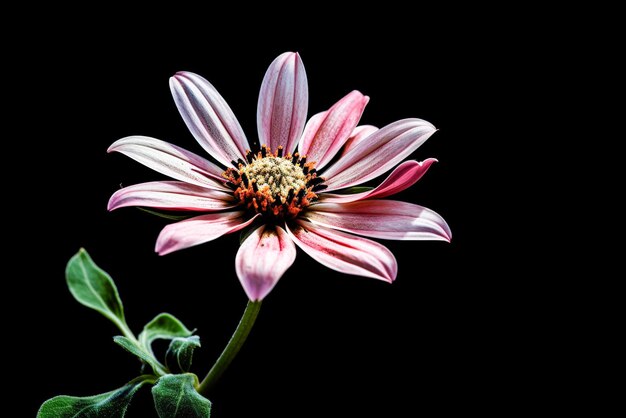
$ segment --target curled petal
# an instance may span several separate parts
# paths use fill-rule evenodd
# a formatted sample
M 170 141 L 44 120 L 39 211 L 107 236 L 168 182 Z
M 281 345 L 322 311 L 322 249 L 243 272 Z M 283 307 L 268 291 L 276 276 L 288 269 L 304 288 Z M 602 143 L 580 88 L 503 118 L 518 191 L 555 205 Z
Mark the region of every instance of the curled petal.
M 325 112 L 318 114 L 310 120 L 305 129 L 299 147 L 299 154 L 307 156 L 308 161 L 315 161 L 317 170 L 327 165 L 346 142 L 355 128 L 370 98 L 357 91 L 352 91 Z
M 346 203 L 366 199 L 381 198 L 401 192 L 416 183 L 426 172 L 433 163 L 438 161 L 432 157 L 422 162 L 412 161 L 406 161 L 401 164 L 378 186 L 372 190 L 359 193 L 347 194 L 341 194 L 323 193 L 320 198 L 323 203 Z
M 297 245 L 314 259 L 327 267 L 343 273 L 379 279 L 391 283 L 397 276 L 397 264 L 394 256 L 387 248 L 380 244 L 370 240 L 330 229 L 299 220 L 291 230 L 287 225 L 287 230 Z
M 177 107 L 188 128 L 201 146 L 213 157 L 225 166 L 230 165 L 232 160 L 244 157 L 249 145 L 241 126 L 227 103 L 217 91 L 207 80 L 196 74 L 189 72 L 179 72 L 170 79 L 170 88 Z
M 246 221 L 244 217 L 246 212 L 240 211 L 231 211 L 233 212 L 213 213 L 195 217 L 168 225 L 162 230 L 157 239 L 156 247 L 155 251 L 160 255 L 164 255 L 175 251 L 211 241 L 223 235 L 235 232 L 247 226 L 254 221 L 258 214 Z
M 119 152 L 160 173 L 170 177 L 187 183 L 218 190 L 229 191 L 223 184 L 222 169 L 216 165 L 197 155 L 175 145 L 153 138 L 142 136 L 130 136 L 116 141 L 109 147 L 108 152 Z
M 274 152 L 279 145 L 283 147 L 286 153 L 293 152 L 301 135 L 305 124 L 308 107 L 308 87 L 305 69 L 299 54 L 291 52 L 286 52 L 277 57 L 270 65 L 264 77 L 259 95 L 257 115 L 257 122 L 260 144 L 268 146 Z
M 109 211 L 122 207 L 138 206 L 172 210 L 207 211 L 218 211 L 233 208 L 236 204 L 231 194 L 182 182 L 172 181 L 156 181 L 129 186 L 115 192 L 111 197 L 108 204 Z
M 345 154 L 366 138 L 373 133 L 380 129 L 376 127 L 371 125 L 362 125 L 356 127 L 352 132 L 350 136 L 343 147 L 341 156 Z
M 443 218 L 434 211 L 421 206 L 405 202 L 386 200 L 365 200 L 345 204 L 329 203 L 321 203 L 311 206 L 304 216 L 314 224 L 374 238 L 397 240 L 439 240 L 450 241 L 452 235 L 449 227 Z
M 264 299 L 274 287 L 285 272 L 293 263 L 296 257 L 296 248 L 291 238 L 280 226 L 272 227 L 263 225 L 250 234 L 240 246 L 235 260 L 236 272 L 248 297 L 252 302 Z
M 410 154 L 428 139 L 436 130 L 433 125 L 428 122 L 418 119 L 405 119 L 388 125 L 372 134 L 356 145 L 322 174 L 326 178 L 327 192 L 363 183 L 384 173 L 392 168 Z

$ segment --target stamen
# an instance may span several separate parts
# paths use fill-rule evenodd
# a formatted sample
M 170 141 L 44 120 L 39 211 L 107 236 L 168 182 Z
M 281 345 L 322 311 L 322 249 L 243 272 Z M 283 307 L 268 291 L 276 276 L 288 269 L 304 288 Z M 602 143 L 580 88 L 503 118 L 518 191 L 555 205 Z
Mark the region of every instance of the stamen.
M 324 178 L 320 177 L 316 177 L 311 179 L 310 179 L 307 184 L 311 186 L 315 186 L 316 185 L 324 182 Z
M 244 209 L 258 213 L 270 218 L 270 222 L 274 222 L 279 219 L 290 219 L 298 216 L 300 212 L 318 198 L 316 191 L 326 188 L 323 177 L 317 177 L 313 162 L 307 163 L 306 156 L 300 157 L 298 153 L 284 155 L 284 149 L 281 145 L 274 152 L 264 144 L 258 151 L 254 153 L 247 151 L 245 155 L 247 162 L 240 159 L 232 163 L 238 167 L 226 169 L 223 174 L 226 180 L 226 185 L 233 190 L 233 195 Z

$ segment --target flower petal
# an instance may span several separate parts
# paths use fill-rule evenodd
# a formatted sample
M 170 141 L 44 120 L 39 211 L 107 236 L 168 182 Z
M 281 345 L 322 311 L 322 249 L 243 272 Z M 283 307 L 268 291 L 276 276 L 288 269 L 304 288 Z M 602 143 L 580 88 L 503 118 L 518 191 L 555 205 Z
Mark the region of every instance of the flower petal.
M 241 126 L 227 103 L 217 91 L 207 80 L 196 74 L 189 72 L 179 72 L 170 79 L 170 88 L 178 109 L 187 126 L 197 141 L 208 153 L 225 166 L 229 166 L 232 160 L 245 157 L 246 152 L 250 147 Z
M 342 155 L 344 155 L 353 148 L 364 139 L 373 133 L 380 129 L 372 125 L 362 125 L 355 127 L 350 136 L 346 142 L 342 150 Z
M 388 125 L 369 136 L 355 146 L 324 172 L 322 176 L 326 178 L 327 191 L 335 190 L 363 183 L 384 173 L 404 159 L 428 139 L 436 130 L 431 123 L 418 119 L 405 119 Z
M 250 234 L 240 246 L 235 260 L 236 272 L 248 297 L 252 302 L 264 299 L 274 287 L 285 272 L 293 263 L 296 257 L 296 249 L 292 240 L 285 230 L 278 226 L 274 228 L 263 225 Z
M 258 214 L 244 222 L 245 211 L 232 211 L 232 212 L 214 213 L 195 217 L 168 225 L 162 230 L 157 239 L 155 251 L 160 255 L 164 255 L 175 251 L 211 241 L 223 235 L 238 231 L 252 223 Z
M 160 173 L 175 179 L 199 186 L 226 191 L 230 190 L 223 185 L 222 169 L 205 159 L 182 148 L 157 139 L 143 136 L 130 136 L 116 141 L 109 147 L 108 152 L 119 152 Z
M 439 240 L 450 241 L 451 237 L 450 228 L 442 217 L 433 211 L 421 206 L 405 202 L 389 200 L 366 200 L 342 204 L 332 203 L 321 203 L 311 206 L 304 216 L 306 218 L 315 224 L 331 228 L 374 238 L 397 240 Z
M 325 203 L 346 203 L 366 199 L 381 198 L 401 192 L 416 183 L 426 172 L 433 163 L 438 161 L 432 157 L 422 162 L 412 161 L 406 161 L 399 165 L 380 185 L 373 189 L 365 192 L 349 194 L 341 194 L 321 193 L 320 200 Z
M 317 115 L 307 124 L 299 145 L 299 151 L 300 155 L 306 156 L 308 161 L 314 161 L 318 170 L 328 164 L 349 138 L 359 121 L 370 98 L 355 90 L 350 93 L 340 100 L 327 111 Z
M 314 259 L 327 267 L 343 273 L 368 277 L 383 280 L 391 283 L 397 276 L 397 264 L 394 256 L 386 247 L 376 242 L 312 224 L 298 219 L 293 229 L 287 227 L 287 231 L 297 245 Z
M 308 107 L 308 87 L 305 69 L 299 54 L 291 52 L 286 52 L 277 57 L 270 65 L 264 77 L 259 95 L 257 115 L 257 122 L 260 144 L 268 146 L 274 152 L 280 144 L 285 149 L 285 153 L 293 152 L 301 135 L 305 124 Z
M 122 207 L 135 206 L 150 207 L 162 209 L 198 211 L 218 211 L 233 208 L 236 204 L 232 195 L 219 191 L 175 181 L 158 181 L 133 185 L 117 191 L 111 196 L 108 205 L 109 211 Z

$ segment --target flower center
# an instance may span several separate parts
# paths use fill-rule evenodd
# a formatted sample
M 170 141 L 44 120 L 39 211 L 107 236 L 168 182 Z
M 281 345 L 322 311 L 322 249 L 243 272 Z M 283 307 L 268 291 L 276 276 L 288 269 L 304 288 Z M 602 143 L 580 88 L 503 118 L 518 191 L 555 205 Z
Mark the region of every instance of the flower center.
M 246 161 L 240 160 L 231 163 L 238 168 L 228 168 L 222 175 L 228 179 L 227 185 L 233 189 L 233 195 L 239 200 L 242 205 L 255 212 L 271 218 L 293 218 L 308 205 L 317 198 L 317 192 L 326 188 L 323 177 L 318 177 L 313 162 L 306 162 L 306 157 L 301 157 L 297 154 L 283 156 L 282 146 L 274 154 L 264 145 L 259 152 L 253 155 L 249 150 L 246 155 Z

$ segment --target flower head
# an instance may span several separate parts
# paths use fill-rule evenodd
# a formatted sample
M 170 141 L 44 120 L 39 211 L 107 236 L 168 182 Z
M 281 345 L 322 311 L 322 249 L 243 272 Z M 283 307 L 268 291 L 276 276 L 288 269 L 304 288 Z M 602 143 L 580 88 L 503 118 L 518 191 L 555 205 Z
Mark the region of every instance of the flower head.
M 156 251 L 161 255 L 210 241 L 249 226 L 253 228 L 239 249 L 235 262 L 236 272 L 250 300 L 262 300 L 296 259 L 296 245 L 320 263 L 340 272 L 393 282 L 398 272 L 394 255 L 382 244 L 362 237 L 399 240 L 450 240 L 451 232 L 443 218 L 431 210 L 411 203 L 382 199 L 414 185 L 436 160 L 401 162 L 436 131 L 431 124 L 421 119 L 403 119 L 379 129 L 368 125 L 357 126 L 369 98 L 356 91 L 351 92 L 326 111 L 314 115 L 306 123 L 308 92 L 306 73 L 299 54 L 288 52 L 276 57 L 265 74 L 258 101 L 257 122 L 260 148 L 252 151 L 246 136 L 229 106 L 208 81 L 193 73 L 179 72 L 170 79 L 170 87 L 176 104 L 185 122 L 197 141 L 217 164 L 174 145 L 149 137 L 133 136 L 117 140 L 108 150 L 120 152 L 177 181 L 157 181 L 126 187 L 114 193 L 109 202 L 109 210 L 132 206 L 202 213 L 166 226 L 157 238 Z M 347 189 L 378 177 L 395 167 L 391 174 L 375 188 L 354 193 Z

